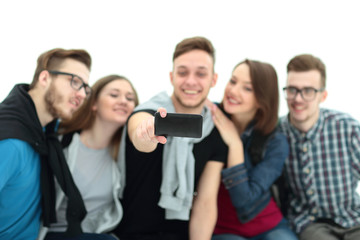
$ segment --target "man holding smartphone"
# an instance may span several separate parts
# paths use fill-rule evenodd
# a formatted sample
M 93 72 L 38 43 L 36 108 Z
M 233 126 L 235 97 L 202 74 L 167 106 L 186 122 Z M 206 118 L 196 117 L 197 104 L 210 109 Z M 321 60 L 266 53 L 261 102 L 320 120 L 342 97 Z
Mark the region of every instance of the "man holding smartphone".
M 214 48 L 208 39 L 201 37 L 192 37 L 184 40 L 177 44 L 173 57 L 173 70 L 170 74 L 170 80 L 174 88 L 172 95 L 168 96 L 165 92 L 155 96 L 147 102 L 139 106 L 128 122 L 125 142 L 126 146 L 122 146 L 121 153 L 126 151 L 125 162 L 119 161 L 122 171 L 126 173 L 126 184 L 121 201 L 123 206 L 124 212 L 123 218 L 115 232 L 121 240 L 161 239 L 172 240 L 197 239 L 210 239 L 217 219 L 217 195 L 221 177 L 221 171 L 226 160 L 227 148 L 212 121 L 210 112 L 205 106 L 205 101 L 211 88 L 216 85 L 217 75 L 214 71 Z M 154 116 L 155 112 L 160 112 L 161 117 L 165 117 L 168 112 L 188 114 L 201 114 L 203 118 L 202 138 L 185 138 L 156 136 L 154 132 Z

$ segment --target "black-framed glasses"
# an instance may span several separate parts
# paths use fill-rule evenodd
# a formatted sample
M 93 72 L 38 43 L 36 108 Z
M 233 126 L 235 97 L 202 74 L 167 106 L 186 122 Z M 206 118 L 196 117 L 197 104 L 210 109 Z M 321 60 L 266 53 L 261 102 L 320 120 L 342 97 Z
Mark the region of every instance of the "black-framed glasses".
M 287 100 L 294 100 L 299 92 L 301 96 L 304 101 L 310 101 L 314 100 L 317 93 L 325 90 L 325 88 L 315 89 L 317 88 L 309 87 L 305 87 L 301 89 L 295 88 L 297 87 L 293 87 L 289 86 L 291 87 L 284 87 L 283 89 L 285 96 Z
M 87 97 L 89 97 L 91 93 L 91 87 L 87 84 L 86 84 L 82 78 L 77 75 L 70 73 L 58 71 L 49 70 L 47 71 L 51 74 L 58 75 L 64 75 L 71 76 L 70 84 L 73 89 L 77 91 L 80 91 L 83 87 Z

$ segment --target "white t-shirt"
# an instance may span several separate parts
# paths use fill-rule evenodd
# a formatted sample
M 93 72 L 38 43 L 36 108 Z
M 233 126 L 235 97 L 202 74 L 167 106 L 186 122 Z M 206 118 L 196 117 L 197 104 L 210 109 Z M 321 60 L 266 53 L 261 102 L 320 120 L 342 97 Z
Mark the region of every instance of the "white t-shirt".
M 112 206 L 113 199 L 112 192 L 112 159 L 108 148 L 100 149 L 92 149 L 87 147 L 79 140 L 79 147 L 74 169 L 72 173 L 74 181 L 78 188 L 82 196 L 87 212 L 87 214 L 83 222 L 86 222 L 86 219 L 94 219 L 96 222 L 96 218 L 103 210 Z M 67 200 L 66 196 L 61 203 L 57 213 L 57 223 L 51 224 L 49 231 L 54 232 L 65 232 L 67 227 L 66 216 Z M 91 229 L 87 229 L 86 225 L 82 224 L 83 232 L 91 232 Z

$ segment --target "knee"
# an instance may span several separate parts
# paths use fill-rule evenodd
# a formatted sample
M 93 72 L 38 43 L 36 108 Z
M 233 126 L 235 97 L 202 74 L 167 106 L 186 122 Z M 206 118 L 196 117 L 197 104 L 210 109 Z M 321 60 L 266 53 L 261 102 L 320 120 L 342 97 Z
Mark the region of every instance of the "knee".
M 213 235 L 211 240 L 245 240 L 247 239 L 236 235 L 230 234 L 219 234 L 217 235 Z
M 265 235 L 263 239 L 266 240 L 298 240 L 298 238 L 294 232 L 290 229 L 284 228 L 278 228 L 280 229 L 275 229 L 271 231 L 267 234 Z M 319 240 L 318 238 L 317 240 Z

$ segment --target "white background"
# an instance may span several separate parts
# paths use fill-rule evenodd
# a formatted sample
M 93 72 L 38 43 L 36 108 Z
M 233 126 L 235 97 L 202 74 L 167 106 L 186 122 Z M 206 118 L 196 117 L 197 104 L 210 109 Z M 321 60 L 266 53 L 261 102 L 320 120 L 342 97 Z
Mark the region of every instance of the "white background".
M 220 101 L 234 65 L 247 58 L 271 63 L 277 71 L 281 88 L 286 84 L 286 65 L 291 58 L 301 53 L 311 53 L 321 58 L 327 66 L 327 87 L 330 95 L 322 107 L 332 108 L 349 113 L 360 121 L 359 90 L 360 39 L 359 35 L 360 17 L 357 0 L 334 1 L 330 0 L 279 1 L 233 0 L 206 1 L 188 0 L 174 1 L 170 0 L 116 1 L 67 0 L 57 1 L 27 0 L 0 1 L 0 68 L 1 72 L 0 101 L 4 99 L 15 83 L 23 82 L 30 83 L 34 73 L 37 57 L 43 52 L 56 47 L 69 48 L 84 48 L 92 55 L 93 63 L 90 84 L 107 74 L 118 74 L 126 76 L 133 82 L 142 102 L 148 99 L 157 92 L 164 90 L 171 91 L 169 76 L 172 66 L 172 54 L 177 43 L 185 38 L 199 35 L 209 38 L 216 48 L 216 62 L 215 69 L 219 76 L 218 84 L 211 90 L 210 99 L 214 101 Z M 287 113 L 286 104 L 281 91 L 280 116 Z

